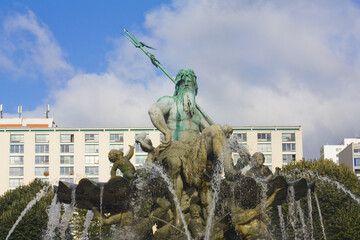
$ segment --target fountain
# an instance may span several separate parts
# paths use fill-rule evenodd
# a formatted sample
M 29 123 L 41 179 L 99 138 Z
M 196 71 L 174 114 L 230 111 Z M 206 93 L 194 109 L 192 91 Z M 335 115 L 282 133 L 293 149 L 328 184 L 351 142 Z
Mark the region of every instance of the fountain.
M 271 232 L 268 228 L 269 218 L 266 213 L 267 209 L 286 202 L 290 191 L 295 211 L 295 202 L 307 196 L 309 190 L 314 192 L 314 184 L 302 179 L 288 183 L 283 176 L 274 176 L 264 164 L 264 155 L 258 152 L 251 157 L 247 150 L 231 139 L 232 128 L 227 125 L 221 126 L 214 123 L 195 101 L 198 89 L 196 76 L 193 70 L 180 70 L 174 79 L 166 72 L 155 56 L 145 50 L 145 45 L 124 29 L 126 37 L 149 57 L 154 65 L 162 70 L 175 84 L 175 95 L 162 97 L 150 107 L 149 114 L 152 122 L 157 129 L 164 134 L 165 138 L 159 146 L 153 147 L 151 140 L 145 138 L 145 134 L 138 135 L 135 140 L 148 155 L 144 168 L 136 170 L 130 161 L 135 147 L 130 146 L 130 152 L 125 156 L 121 150 L 110 150 L 109 159 L 113 164 L 111 171 L 111 179 L 106 183 L 97 183 L 84 178 L 76 185 L 60 181 L 57 191 L 59 201 L 73 206 L 75 200 L 77 207 L 93 211 L 95 219 L 102 225 L 118 224 L 125 239 L 235 239 L 233 237 L 251 239 L 271 239 Z M 232 152 L 237 152 L 241 157 L 235 167 L 232 158 Z M 252 166 L 245 174 L 241 171 L 248 165 Z M 116 176 L 116 169 L 121 169 L 123 176 Z M 294 223 L 294 230 L 298 231 Z M 152 230 L 156 224 L 156 231 Z
M 313 220 L 312 195 L 315 189 L 315 182 L 308 183 L 306 179 L 313 179 L 299 174 L 295 181 L 287 180 L 286 175 L 281 176 L 279 168 L 274 174 L 264 164 L 264 155 L 259 152 L 251 156 L 248 150 L 231 137 L 232 128 L 226 125 L 222 126 L 214 123 L 195 101 L 198 89 L 196 76 L 193 70 L 180 70 L 174 79 L 166 72 L 155 56 L 145 50 L 147 46 L 124 30 L 127 38 L 147 55 L 155 66 L 161 69 L 175 84 L 175 94 L 163 97 L 150 107 L 149 112 L 152 123 L 165 137 L 161 144 L 155 148 L 145 134 L 136 135 L 135 140 L 148 155 L 144 167 L 136 170 L 130 161 L 134 152 L 134 146 L 130 146 L 130 152 L 126 154 L 119 150 L 111 150 L 108 157 L 113 164 L 111 171 L 111 178 L 105 183 L 100 183 L 84 178 L 77 184 L 60 181 L 55 190 L 54 197 L 48 211 L 49 220 L 42 239 L 65 239 L 75 207 L 87 210 L 85 221 L 81 227 L 80 239 L 88 239 L 88 232 L 92 219 L 100 224 L 99 238 L 108 239 L 102 231 L 104 225 L 112 225 L 114 239 L 204 239 L 208 240 L 223 239 L 315 239 Z M 348 195 L 358 204 L 360 200 L 341 184 L 326 177 L 308 172 L 311 176 L 334 185 Z M 8 239 L 24 215 L 45 193 L 41 190 L 26 208 L 8 233 Z M 314 193 L 315 211 L 318 215 L 323 239 L 327 237 L 318 197 Z M 238 153 L 240 157 L 234 164 L 231 153 Z M 118 168 L 122 172 L 122 176 L 115 175 Z M 61 202 L 65 209 L 61 215 Z M 273 216 L 276 211 L 275 222 Z

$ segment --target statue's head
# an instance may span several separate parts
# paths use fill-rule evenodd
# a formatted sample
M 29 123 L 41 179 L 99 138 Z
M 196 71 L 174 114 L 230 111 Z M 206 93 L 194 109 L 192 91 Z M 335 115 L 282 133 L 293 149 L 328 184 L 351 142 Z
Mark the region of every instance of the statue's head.
M 190 213 L 192 218 L 196 218 L 200 217 L 201 207 L 199 205 L 195 204 L 191 204 L 190 207 Z
M 252 165 L 255 167 L 259 167 L 263 165 L 265 161 L 265 157 L 263 153 L 259 152 L 257 152 L 253 154 L 252 159 Z
M 222 126 L 222 128 L 226 138 L 230 138 L 230 137 L 233 132 L 232 126 L 231 128 L 230 126 L 226 124 Z
M 124 157 L 123 156 L 123 152 L 120 150 L 118 150 L 114 149 L 110 151 L 108 155 L 109 161 L 113 163 L 120 158 Z
M 174 96 L 177 96 L 180 91 L 184 91 L 187 88 L 191 88 L 194 92 L 195 96 L 197 95 L 198 89 L 197 81 L 196 80 L 197 78 L 193 70 L 191 69 L 186 70 L 182 69 L 178 72 L 178 73 L 175 80 L 176 82 L 175 91 Z

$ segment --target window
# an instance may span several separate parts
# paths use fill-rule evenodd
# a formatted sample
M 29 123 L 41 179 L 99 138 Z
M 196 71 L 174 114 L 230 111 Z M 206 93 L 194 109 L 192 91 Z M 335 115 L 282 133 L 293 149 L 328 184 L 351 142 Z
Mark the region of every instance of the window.
M 49 183 L 49 178 L 38 178 L 41 182 L 48 183 Z
M 91 144 L 93 145 L 88 144 L 86 145 L 85 146 L 85 153 L 98 153 L 99 151 L 99 145 L 97 144 Z
M 63 153 L 73 153 L 74 151 L 74 145 L 72 144 L 61 144 L 60 147 L 61 147 L 60 152 Z
M 258 133 L 257 135 L 259 143 L 260 142 L 270 142 L 271 140 L 271 133 Z
M 272 165 L 264 165 L 267 166 L 272 172 Z
M 74 141 L 74 134 L 61 134 L 60 137 L 60 142 L 63 143 L 73 143 Z
M 74 179 L 72 178 L 61 178 L 58 180 L 65 182 L 74 183 Z
M 22 185 L 23 185 L 23 178 L 13 178 L 9 179 L 9 187 L 12 188 L 16 188 Z
M 360 166 L 360 158 L 354 158 L 354 166 Z
M 10 153 L 24 153 L 24 145 L 10 145 Z
M 99 164 L 99 156 L 97 155 L 93 155 L 89 156 L 85 156 L 85 164 Z
M 68 156 L 60 156 L 60 164 L 74 164 L 74 156 L 70 155 L 66 155 Z
M 257 148 L 259 149 L 256 151 L 261 152 L 271 152 L 272 150 L 272 148 L 271 143 L 258 143 Z
M 146 155 L 138 155 L 136 156 L 135 157 L 135 163 L 138 164 L 144 164 L 147 157 Z
M 109 149 L 110 150 L 114 150 L 112 149 L 119 150 L 123 151 L 123 144 L 110 144 Z
M 247 140 L 247 133 L 234 133 L 233 135 L 235 139 L 237 139 L 238 142 L 246 142 Z
M 360 169 L 355 169 L 355 173 L 358 174 L 360 174 Z
M 296 155 L 294 154 L 284 154 L 282 155 L 283 157 L 283 164 L 286 164 L 296 160 Z
M 35 167 L 35 176 L 47 176 L 45 177 L 49 176 L 49 167 Z
M 285 142 L 291 142 L 295 141 L 295 133 L 282 133 L 282 141 Z
M 123 142 L 123 134 L 110 134 L 110 142 Z
M 85 175 L 98 175 L 99 173 L 99 168 L 97 166 L 93 167 L 94 166 L 89 167 L 91 166 L 86 166 L 85 169 Z
M 165 139 L 165 135 L 162 133 L 160 133 L 160 141 L 166 140 Z
M 140 144 L 136 144 L 135 151 L 137 153 L 144 153 L 144 152 L 141 148 Z
M 35 164 L 40 165 L 48 165 L 49 163 L 49 156 L 47 155 L 43 156 L 35 156 Z
M 265 159 L 265 163 L 272 163 L 272 155 L 270 154 L 264 154 Z
M 87 178 L 90 180 L 95 182 L 99 182 L 99 178 L 95 177 L 90 177 L 92 178 Z
M 282 151 L 285 152 L 292 152 L 296 151 L 296 147 L 295 143 L 283 143 L 282 146 Z
M 9 175 L 12 176 L 23 176 L 24 174 L 23 175 L 24 171 L 24 168 L 22 167 L 10 167 L 9 170 Z
M 354 149 L 354 153 L 360 153 L 360 149 Z
M 23 165 L 24 163 L 24 157 L 22 156 L 10 156 L 10 165 Z
M 98 134 L 85 134 L 85 142 L 98 142 L 99 136 Z
M 24 143 L 24 135 L 22 134 L 11 134 L 10 137 L 10 142 L 13 143 Z
M 60 175 L 73 175 L 74 173 L 74 168 L 72 167 L 60 167 Z
M 36 144 L 35 147 L 35 153 L 49 153 L 49 145 L 47 144 Z
M 35 142 L 38 143 L 48 143 L 49 141 L 49 135 L 47 134 L 36 134 L 35 137 Z

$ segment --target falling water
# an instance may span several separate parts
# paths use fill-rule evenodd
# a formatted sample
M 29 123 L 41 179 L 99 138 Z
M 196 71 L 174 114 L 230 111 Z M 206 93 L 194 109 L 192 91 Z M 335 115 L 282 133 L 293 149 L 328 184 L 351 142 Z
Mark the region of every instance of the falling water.
M 100 187 L 100 216 L 102 216 L 103 212 L 103 198 L 104 188 L 104 184 L 101 184 Z M 102 227 L 100 224 L 100 240 L 102 239 Z
M 173 196 L 174 198 L 175 206 L 180 215 L 180 217 L 184 225 L 184 229 L 186 234 L 187 239 L 190 240 L 192 239 L 189 230 L 188 226 L 185 220 L 184 214 L 182 213 L 180 203 L 175 192 L 174 187 L 171 181 L 170 180 L 162 167 L 156 165 L 149 162 L 148 162 L 143 166 L 147 169 L 158 172 L 163 179 L 167 184 L 168 185 L 168 189 Z
M 336 187 L 340 190 L 341 190 L 347 194 L 353 199 L 358 203 L 356 204 L 360 204 L 360 198 L 358 198 L 350 191 L 345 188 L 345 186 L 338 182 L 331 179 L 327 177 L 317 175 L 318 178 L 324 181 L 326 181 L 331 183 L 335 185 L 336 185 Z
M 57 193 L 55 193 L 54 197 L 52 200 L 52 202 L 48 210 L 48 220 L 47 229 L 45 234 L 46 235 L 42 237 L 46 240 L 50 240 L 54 239 L 56 235 L 55 231 L 56 227 L 58 227 L 61 215 L 61 203 L 59 202 L 57 202 Z
M 36 195 L 34 199 L 29 202 L 24 210 L 23 210 L 13 226 L 12 227 L 7 236 L 6 239 L 7 240 L 13 232 L 16 227 L 18 224 L 29 210 L 41 199 L 46 195 L 48 186 L 45 186 L 44 188 L 39 191 Z
M 300 200 L 298 201 L 296 201 L 297 209 L 302 227 L 303 235 L 304 239 L 308 239 L 308 235 L 306 225 L 303 211 L 300 204 Z
M 220 190 L 220 185 L 222 177 L 222 174 L 224 170 L 224 154 L 226 154 L 224 150 L 223 149 L 214 170 L 213 176 L 211 182 L 211 198 L 210 207 L 206 223 L 205 231 L 205 235 L 204 239 L 206 240 L 210 239 L 210 235 L 212 227 L 212 222 L 215 212 L 216 203 L 218 200 L 218 194 Z
M 326 236 L 325 231 L 323 220 L 320 207 L 318 199 L 316 193 L 314 193 L 315 198 L 317 207 L 318 209 L 320 221 L 323 234 L 324 240 L 326 240 Z
M 312 203 L 311 194 L 311 190 L 309 187 L 307 194 L 308 210 L 308 220 L 310 228 L 310 230 L 311 240 L 314 240 L 313 231 L 313 226 L 312 209 Z
M 75 189 L 76 188 L 72 189 L 71 202 L 70 204 L 66 204 L 65 210 L 63 215 L 62 216 L 60 226 L 60 233 L 61 239 L 65 239 L 65 233 L 68 227 L 70 221 L 73 215 L 74 207 L 76 202 L 75 197 Z
M 282 240 L 286 240 L 286 232 L 284 218 L 282 212 L 282 207 L 281 205 L 277 205 L 279 217 L 281 230 L 282 236 Z
M 296 226 L 297 222 L 296 211 L 294 204 L 295 206 L 295 193 L 294 188 L 293 186 L 289 186 L 288 191 L 288 200 L 289 216 L 291 225 L 294 231 L 295 238 L 294 238 L 295 240 L 299 239 L 298 236 L 298 231 Z
M 84 229 L 82 235 L 81 234 L 81 239 L 88 239 L 88 229 L 90 225 L 92 218 L 93 220 L 94 213 L 90 210 L 88 210 L 85 220 L 84 225 Z

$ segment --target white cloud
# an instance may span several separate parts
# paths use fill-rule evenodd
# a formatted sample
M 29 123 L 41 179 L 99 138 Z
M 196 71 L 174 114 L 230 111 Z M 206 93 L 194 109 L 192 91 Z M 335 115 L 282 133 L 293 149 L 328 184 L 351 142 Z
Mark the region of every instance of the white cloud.
M 219 122 L 237 125 L 302 125 L 304 136 L 304 152 L 306 157 L 318 157 L 321 145 L 327 143 L 336 143 L 345 137 L 353 137 L 358 133 L 357 120 L 360 116 L 354 104 L 360 84 L 359 64 L 360 18 L 359 6 L 350 1 L 238 1 L 233 0 L 223 1 L 190 1 L 185 4 L 176 1 L 173 7 L 154 11 L 147 16 L 146 26 L 151 30 L 154 39 L 161 42 L 161 55 L 173 67 L 189 66 L 195 69 L 199 79 L 199 100 L 211 116 Z
M 64 55 L 51 32 L 46 25 L 40 22 L 32 11 L 28 10 L 26 13 L 8 17 L 6 18 L 0 31 L 2 37 L 0 37 L 0 69 L 9 72 L 18 77 L 31 77 L 36 78 L 41 74 L 48 78 L 53 84 L 72 73 L 72 68 L 64 59 Z
M 136 34 L 141 39 L 158 49 L 155 55 L 173 75 L 181 68 L 193 68 L 197 74 L 199 87 L 198 102 L 213 119 L 221 124 L 242 125 L 303 125 L 304 157 L 318 157 L 321 145 L 328 143 L 336 143 L 345 137 L 356 137 L 360 132 L 357 122 L 360 112 L 356 108 L 356 97 L 360 88 L 360 52 L 358 47 L 360 39 L 360 8 L 350 1 L 342 0 L 313 1 L 309 0 L 289 1 L 282 0 L 274 1 L 217 0 L 189 1 L 175 0 L 172 6 L 163 6 L 147 14 L 145 25 L 150 35 Z M 109 67 L 106 72 L 100 74 L 88 73 L 79 73 L 70 79 L 64 88 L 52 91 L 51 98 L 54 103 L 52 111 L 59 126 L 151 126 L 146 110 L 158 97 L 173 94 L 173 84 L 153 67 L 147 57 L 123 38 L 114 41 L 115 50 L 108 54 Z M 35 18 L 31 13 L 11 23 L 15 28 L 26 29 L 40 39 L 34 42 L 35 47 L 49 45 L 54 42 L 49 32 L 43 28 L 31 27 Z M 45 67 L 47 72 L 71 69 L 62 58 L 61 51 L 54 47 L 55 60 Z M 45 52 L 39 51 L 39 59 L 46 59 Z M 48 64 L 39 60 L 38 65 Z

